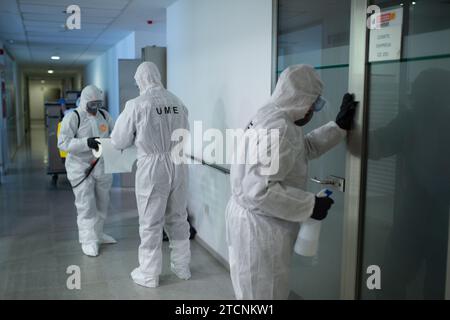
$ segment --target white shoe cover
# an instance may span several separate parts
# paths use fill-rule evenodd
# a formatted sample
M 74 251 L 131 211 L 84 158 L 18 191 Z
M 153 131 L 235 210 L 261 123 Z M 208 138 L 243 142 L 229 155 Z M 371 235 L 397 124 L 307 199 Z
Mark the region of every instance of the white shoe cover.
M 183 280 L 189 280 L 191 277 L 190 267 L 176 267 L 175 266 L 172 262 L 171 265 L 171 269 L 174 274 L 179 278 Z
M 98 244 L 94 243 L 91 243 L 87 244 L 82 244 L 82 250 L 85 255 L 92 257 L 97 257 L 99 254 L 99 249 Z
M 159 277 L 152 277 L 146 276 L 138 269 L 140 268 L 135 268 L 131 274 L 131 276 L 134 282 L 139 285 L 144 287 L 151 288 L 155 288 L 159 286 Z
M 117 242 L 114 238 L 109 235 L 103 233 L 101 241 L 101 244 L 116 244 Z

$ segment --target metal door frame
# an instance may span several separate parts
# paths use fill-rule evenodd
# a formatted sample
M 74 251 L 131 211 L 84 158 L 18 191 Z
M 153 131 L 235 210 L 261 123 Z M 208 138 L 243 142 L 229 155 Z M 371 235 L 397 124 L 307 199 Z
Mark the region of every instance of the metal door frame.
M 367 104 L 367 63 L 368 41 L 367 14 L 368 0 L 352 0 L 351 5 L 350 43 L 349 48 L 349 91 L 353 93 L 359 102 L 358 110 L 355 120 L 355 127 L 348 137 L 348 146 L 353 152 L 347 151 L 346 162 L 346 179 L 347 190 L 345 196 L 343 241 L 341 275 L 341 299 L 359 299 L 359 285 L 362 280 L 361 270 L 362 264 L 361 260 L 362 256 L 361 250 L 363 225 L 363 213 L 365 201 L 365 191 L 367 156 L 367 117 L 368 113 Z
M 350 134 L 347 140 L 348 146 L 352 148 L 353 153 L 347 151 L 346 158 L 346 192 L 344 196 L 344 219 L 341 274 L 341 287 L 340 298 L 347 300 L 357 299 L 359 295 L 359 286 L 361 279 L 360 273 L 361 269 L 361 256 L 360 247 L 362 236 L 362 212 L 364 207 L 366 170 L 367 120 L 367 53 L 368 49 L 367 10 L 368 0 L 351 0 L 350 42 L 349 47 L 349 91 L 355 94 L 356 98 L 359 102 L 358 110 L 355 121 L 355 128 Z M 278 30 L 278 0 L 273 0 L 273 19 L 272 78 L 272 90 L 275 86 L 277 77 L 278 51 L 277 42 Z
M 446 281 L 445 296 L 445 300 L 450 300 L 450 231 L 448 237 L 449 237 L 447 251 L 447 262 Z M 449 222 L 449 232 L 450 230 L 450 220 Z M 450 214 L 450 209 L 449 211 L 449 216 Z

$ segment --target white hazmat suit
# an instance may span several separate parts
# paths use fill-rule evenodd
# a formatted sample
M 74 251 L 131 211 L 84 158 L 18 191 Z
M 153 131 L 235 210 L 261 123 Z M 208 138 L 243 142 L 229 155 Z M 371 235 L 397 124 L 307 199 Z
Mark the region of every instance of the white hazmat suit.
M 91 256 L 97 256 L 99 243 L 115 243 L 114 239 L 102 232 L 107 213 L 109 202 L 109 194 L 112 182 L 112 175 L 104 173 L 104 164 L 101 158 L 92 172 L 86 180 L 76 187 L 86 176 L 86 171 L 96 159 L 88 145 L 87 140 L 92 137 L 105 138 L 109 137 L 114 125 L 113 120 L 105 110 L 98 111 L 95 116 L 88 112 L 86 106 L 88 102 L 103 100 L 103 95 L 101 90 L 91 84 L 82 90 L 80 104 L 76 111 L 67 114 L 63 119 L 58 140 L 58 148 L 68 152 L 65 164 L 67 176 L 73 188 L 78 216 L 77 221 L 79 233 L 79 241 L 85 254 Z
M 170 240 L 172 271 L 181 279 L 190 279 L 189 265 L 190 261 L 189 224 L 187 220 L 187 169 L 186 165 L 178 165 L 174 163 L 171 152 L 178 142 L 171 141 L 173 130 L 189 128 L 188 117 L 188 110 L 178 98 L 163 87 L 158 69 L 152 62 L 144 62 L 138 67 L 135 78 L 140 91 L 140 96 L 127 102 L 124 110 L 117 120 L 115 128 L 111 136 L 114 147 L 118 149 L 124 149 L 134 144 L 137 148 L 138 156 L 136 179 L 136 196 L 139 215 L 139 227 L 141 242 L 139 249 L 139 266 L 130 274 L 137 284 L 147 287 L 158 287 L 162 266 L 162 237 L 164 228 Z
M 304 118 L 322 92 L 323 85 L 318 75 L 312 67 L 304 65 L 290 67 L 282 73 L 269 103 L 258 111 L 250 126 L 256 129 L 274 129 L 279 131 L 279 170 L 276 174 L 262 175 L 261 165 L 233 165 L 231 169 L 231 181 L 232 195 L 226 210 L 227 237 L 231 274 L 236 299 L 287 299 L 289 294 L 289 282 L 290 262 L 300 223 L 306 220 L 312 215 L 315 203 L 315 194 L 305 191 L 308 177 L 308 161 L 318 157 L 338 144 L 346 135 L 346 131 L 339 128 L 335 122 L 331 122 L 304 136 L 302 129 L 293 122 Z M 249 150 L 251 145 L 244 150 L 248 154 L 255 154 L 258 150 Z

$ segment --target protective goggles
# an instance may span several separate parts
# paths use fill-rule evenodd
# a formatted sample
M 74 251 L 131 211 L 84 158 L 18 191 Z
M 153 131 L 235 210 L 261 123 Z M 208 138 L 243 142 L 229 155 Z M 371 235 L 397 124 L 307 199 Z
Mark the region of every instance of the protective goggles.
M 319 95 L 317 99 L 314 103 L 312 107 L 312 109 L 314 112 L 318 112 L 322 110 L 327 104 L 328 103 L 327 100 L 320 95 Z
M 103 101 L 101 100 L 96 100 L 98 101 L 93 101 L 87 102 L 87 105 L 86 103 L 88 109 L 93 110 L 97 110 L 103 107 Z

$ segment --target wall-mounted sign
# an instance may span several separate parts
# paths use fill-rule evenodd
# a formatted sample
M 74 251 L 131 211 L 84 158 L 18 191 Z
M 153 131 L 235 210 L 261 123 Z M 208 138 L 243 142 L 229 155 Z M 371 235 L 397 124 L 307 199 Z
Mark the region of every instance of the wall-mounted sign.
M 378 14 L 371 15 L 371 25 L 376 25 L 377 27 L 370 30 L 369 61 L 370 62 L 396 60 L 401 59 L 402 40 L 403 8 L 398 8 L 400 9 L 387 10 Z

